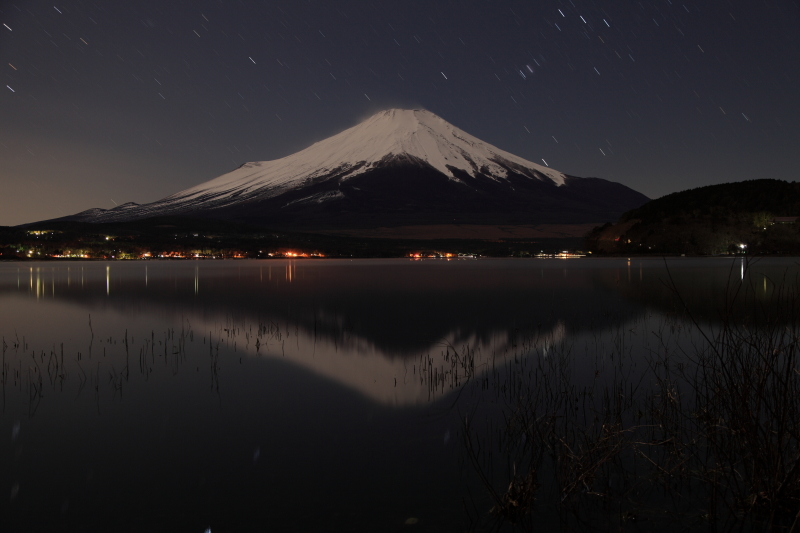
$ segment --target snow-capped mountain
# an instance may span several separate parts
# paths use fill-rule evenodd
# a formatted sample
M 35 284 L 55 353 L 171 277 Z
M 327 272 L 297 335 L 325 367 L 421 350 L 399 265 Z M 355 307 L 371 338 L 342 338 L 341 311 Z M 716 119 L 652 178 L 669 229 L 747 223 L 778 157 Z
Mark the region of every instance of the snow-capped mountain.
M 616 219 L 620 214 L 647 201 L 646 197 L 622 185 L 595 178 L 575 178 L 501 150 L 466 133 L 428 111 L 391 109 L 377 114 L 355 126 L 292 155 L 277 160 L 246 163 L 233 171 L 150 204 L 127 203 L 108 210 L 93 209 L 66 218 L 90 222 L 112 222 L 167 215 L 220 218 L 280 226 L 305 227 L 328 226 L 339 227 L 449 223 L 475 223 L 479 224 L 597 222 Z

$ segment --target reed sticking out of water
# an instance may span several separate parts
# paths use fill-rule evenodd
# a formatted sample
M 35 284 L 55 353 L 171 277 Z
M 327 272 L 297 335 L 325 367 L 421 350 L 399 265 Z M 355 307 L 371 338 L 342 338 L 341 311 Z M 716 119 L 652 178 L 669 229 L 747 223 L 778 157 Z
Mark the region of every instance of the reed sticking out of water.
M 658 325 L 644 358 L 621 342 L 602 358 L 595 359 L 594 379 L 586 379 L 573 365 L 583 364 L 566 340 L 545 354 L 515 361 L 504 378 L 502 430 L 490 431 L 491 423 L 464 422 L 462 434 L 466 454 L 494 503 L 488 516 L 493 527 L 508 523 L 524 530 L 540 529 L 542 519 L 565 529 L 628 529 L 647 520 L 646 530 L 695 529 L 800 532 L 800 302 L 796 280 L 783 279 L 773 292 L 770 313 L 764 306 L 748 318 L 723 310 L 721 326 L 702 325 L 677 298 L 683 312 Z M 747 305 L 758 305 L 746 281 L 741 287 L 731 287 L 729 304 L 742 299 Z M 617 336 L 624 342 L 630 324 L 618 325 Z
M 8 377 L 9 368 L 6 362 L 6 352 L 8 347 L 5 341 L 5 336 L 2 339 L 2 367 L 0 375 L 0 379 L 2 380 L 3 398 L 3 408 L 2 412 L 5 413 L 6 399 L 6 384 Z

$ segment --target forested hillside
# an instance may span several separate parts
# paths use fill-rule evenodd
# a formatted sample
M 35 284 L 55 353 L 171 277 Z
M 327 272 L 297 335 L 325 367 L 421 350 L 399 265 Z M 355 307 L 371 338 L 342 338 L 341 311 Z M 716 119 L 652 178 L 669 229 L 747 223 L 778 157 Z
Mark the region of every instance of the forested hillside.
M 595 228 L 587 237 L 587 247 L 594 252 L 607 253 L 684 253 L 688 254 L 751 253 L 800 253 L 800 226 L 796 222 L 776 221 L 776 217 L 800 217 L 800 183 L 763 179 L 702 187 L 671 194 L 647 203 L 622 215 L 618 223 Z

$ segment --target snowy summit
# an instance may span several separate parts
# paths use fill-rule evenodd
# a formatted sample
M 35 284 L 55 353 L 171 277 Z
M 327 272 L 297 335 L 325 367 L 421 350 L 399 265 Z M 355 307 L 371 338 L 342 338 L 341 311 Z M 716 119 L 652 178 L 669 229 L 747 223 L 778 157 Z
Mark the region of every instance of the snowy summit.
M 498 223 L 494 212 L 527 214 L 525 224 L 555 217 L 569 222 L 576 200 L 606 202 L 596 189 L 599 182 L 627 191 L 619 198 L 624 206 L 607 206 L 617 215 L 646 201 L 645 197 L 623 186 L 594 178 L 575 178 L 501 150 L 459 129 L 433 113 L 423 110 L 390 109 L 378 113 L 361 123 L 292 155 L 277 160 L 246 163 L 233 171 L 150 204 L 137 205 L 129 203 L 106 211 L 90 210 L 68 218 L 93 222 L 119 221 L 166 215 L 206 216 L 281 225 L 316 225 L 329 223 L 361 226 L 370 223 L 407 224 L 464 221 L 472 211 L 476 216 L 472 223 Z M 601 221 L 591 208 L 578 207 L 580 222 Z M 381 220 L 357 220 L 367 213 Z
M 564 174 L 531 162 L 490 145 L 455 127 L 436 115 L 424 110 L 391 109 L 379 113 L 357 125 L 294 154 L 274 161 L 251 162 L 225 175 L 178 193 L 166 199 L 180 202 L 195 199 L 219 201 L 231 196 L 270 194 L 274 196 L 284 190 L 297 187 L 335 171 L 340 179 L 344 180 L 363 173 L 392 159 L 413 158 L 424 162 L 458 182 L 453 169 L 461 170 L 473 177 L 480 171 L 495 178 L 507 178 L 507 171 L 498 161 L 518 165 L 538 179 L 548 178 L 560 186 L 566 181 Z

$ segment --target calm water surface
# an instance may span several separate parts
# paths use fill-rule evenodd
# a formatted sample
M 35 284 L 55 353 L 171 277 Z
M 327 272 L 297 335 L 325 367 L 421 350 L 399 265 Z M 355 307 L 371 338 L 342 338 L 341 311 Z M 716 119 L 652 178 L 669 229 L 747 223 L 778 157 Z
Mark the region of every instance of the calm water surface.
M 464 456 L 460 435 L 464 418 L 479 412 L 491 418 L 498 408 L 491 384 L 472 386 L 493 370 L 521 358 L 546 357 L 551 345 L 568 342 L 596 358 L 625 328 L 630 352 L 644 354 L 658 318 L 689 305 L 699 322 L 714 324 L 736 286 L 746 284 L 766 301 L 776 286 L 799 271 L 794 259 L 761 260 L 747 269 L 740 259 L 620 259 L 569 260 L 382 260 L 0 263 L 0 335 L 3 339 L 2 412 L 0 419 L 0 528 L 4 531 L 266 531 L 346 530 L 351 531 L 463 531 L 471 526 L 464 506 L 488 512 L 490 503 Z

